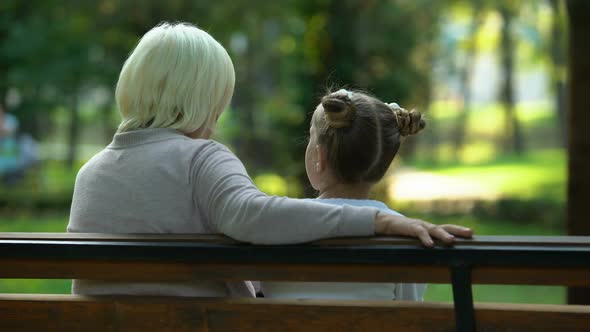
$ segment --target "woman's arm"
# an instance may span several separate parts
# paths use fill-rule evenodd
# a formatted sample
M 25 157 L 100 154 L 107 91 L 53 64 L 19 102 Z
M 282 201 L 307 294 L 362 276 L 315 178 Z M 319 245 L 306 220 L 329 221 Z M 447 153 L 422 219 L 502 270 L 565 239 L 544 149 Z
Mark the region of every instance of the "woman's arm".
M 419 237 L 425 245 L 429 245 L 429 234 L 451 242 L 445 230 L 453 231 L 454 229 L 443 228 L 431 225 L 422 221 L 386 214 L 375 208 L 331 205 L 310 201 L 271 196 L 266 195 L 256 188 L 239 159 L 220 143 L 212 142 L 199 152 L 193 167 L 193 193 L 195 202 L 212 228 L 237 240 L 260 244 L 282 244 L 306 242 L 323 238 L 342 236 L 369 236 L 377 234 L 406 235 Z

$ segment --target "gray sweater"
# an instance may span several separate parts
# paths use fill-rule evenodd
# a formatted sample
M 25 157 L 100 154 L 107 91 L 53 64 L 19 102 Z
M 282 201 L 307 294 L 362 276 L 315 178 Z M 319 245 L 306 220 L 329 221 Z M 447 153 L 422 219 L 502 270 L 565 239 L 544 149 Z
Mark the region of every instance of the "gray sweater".
M 211 140 L 191 139 L 174 130 L 158 128 L 116 134 L 112 143 L 86 163 L 77 175 L 68 227 L 68 232 L 113 233 L 222 233 L 237 240 L 258 244 L 283 244 L 300 243 L 329 237 L 346 236 L 369 236 L 374 234 L 374 221 L 378 208 L 329 205 L 311 201 L 269 196 L 259 191 L 253 183 L 240 160 L 223 145 Z M 140 294 L 194 296 L 251 296 L 249 283 L 232 283 L 199 281 L 169 284 L 153 283 L 121 283 L 81 280 L 74 280 L 73 292 L 81 294 Z

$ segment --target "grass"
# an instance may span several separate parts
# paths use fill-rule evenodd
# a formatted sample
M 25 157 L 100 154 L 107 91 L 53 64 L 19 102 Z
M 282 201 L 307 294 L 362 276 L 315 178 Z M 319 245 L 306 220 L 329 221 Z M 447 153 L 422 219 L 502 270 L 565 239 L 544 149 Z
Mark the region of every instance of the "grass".
M 473 285 L 473 292 L 474 300 L 478 302 L 534 303 L 545 304 L 566 304 L 566 287 L 556 286 L 534 286 L 512 285 Z M 441 224 L 454 223 L 473 228 L 478 235 L 564 235 L 565 231 L 560 228 L 528 224 L 520 225 L 492 220 L 483 220 L 474 218 L 470 216 L 446 217 L 437 217 L 433 219 L 426 215 L 419 217 Z M 425 296 L 425 301 L 437 301 L 448 302 L 452 301 L 452 289 L 450 285 L 446 284 L 429 284 Z
M 565 203 L 565 186 L 567 178 L 566 151 L 561 149 L 549 149 L 530 152 L 522 156 L 505 156 L 481 163 L 473 164 L 449 163 L 435 166 L 426 162 L 417 162 L 412 165 L 423 171 L 427 171 L 437 175 L 452 177 L 459 180 L 475 183 L 485 187 L 488 191 L 496 193 L 503 197 L 518 197 L 523 200 L 530 200 L 543 198 Z
M 65 232 L 68 220 L 67 214 L 54 214 L 42 216 L 34 216 L 26 215 L 8 216 L 0 216 L 0 232 Z M 0 293 L 34 293 L 65 294 L 70 293 L 71 285 L 71 280 L 29 279 L 0 279 Z
M 10 216 L 0 216 L 0 232 L 65 232 L 68 221 L 68 215 L 61 213 L 59 214 L 51 214 L 36 216 L 25 214 Z
M 559 286 L 534 286 L 512 285 L 473 285 L 473 291 L 474 301 L 479 302 L 521 303 L 552 304 L 566 304 L 566 288 Z M 429 284 L 424 299 L 425 301 L 448 302 L 452 302 L 452 289 L 450 285 L 444 284 Z
M 71 291 L 71 280 L 55 279 L 0 279 L 0 293 L 15 293 L 38 294 L 69 294 Z

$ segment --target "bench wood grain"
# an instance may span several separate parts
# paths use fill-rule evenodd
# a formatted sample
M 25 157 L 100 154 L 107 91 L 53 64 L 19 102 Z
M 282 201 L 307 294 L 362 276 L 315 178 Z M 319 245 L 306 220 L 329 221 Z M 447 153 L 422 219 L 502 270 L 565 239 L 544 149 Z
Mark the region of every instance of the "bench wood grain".
M 0 330 L 5 331 L 180 331 L 219 332 L 238 331 L 242 332 L 279 331 L 283 332 L 312 331 L 454 331 L 453 305 L 445 303 L 432 303 L 368 301 L 282 300 L 240 299 L 203 299 L 168 297 L 134 297 L 116 296 L 92 297 L 65 295 L 7 295 L 0 295 Z M 477 331 L 589 331 L 588 319 L 590 306 L 494 304 L 476 304 Z

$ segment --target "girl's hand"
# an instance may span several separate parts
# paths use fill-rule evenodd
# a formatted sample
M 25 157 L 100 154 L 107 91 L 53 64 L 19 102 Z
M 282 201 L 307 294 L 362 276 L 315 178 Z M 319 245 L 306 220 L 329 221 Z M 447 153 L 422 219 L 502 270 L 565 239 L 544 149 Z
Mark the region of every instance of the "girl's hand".
M 375 223 L 375 233 L 378 235 L 401 235 L 415 237 L 419 238 L 423 245 L 431 248 L 434 244 L 432 237 L 439 239 L 448 244 L 452 244 L 457 236 L 468 238 L 473 237 L 473 231 L 468 228 L 456 225 L 449 224 L 441 225 L 436 225 L 422 220 L 409 218 L 401 216 L 393 215 L 386 213 L 378 212 Z

